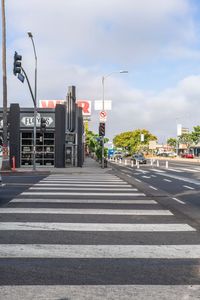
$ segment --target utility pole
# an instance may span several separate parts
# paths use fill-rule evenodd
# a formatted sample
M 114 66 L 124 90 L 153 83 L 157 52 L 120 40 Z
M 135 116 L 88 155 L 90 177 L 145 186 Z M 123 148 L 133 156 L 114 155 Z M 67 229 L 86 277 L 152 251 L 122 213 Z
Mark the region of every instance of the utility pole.
M 2 23 L 2 64 L 3 84 L 3 154 L 2 165 L 2 169 L 5 170 L 10 168 L 9 164 L 8 151 L 8 147 L 7 128 L 7 78 L 6 59 L 6 27 L 5 8 L 5 1 L 3 0 L 1 0 Z

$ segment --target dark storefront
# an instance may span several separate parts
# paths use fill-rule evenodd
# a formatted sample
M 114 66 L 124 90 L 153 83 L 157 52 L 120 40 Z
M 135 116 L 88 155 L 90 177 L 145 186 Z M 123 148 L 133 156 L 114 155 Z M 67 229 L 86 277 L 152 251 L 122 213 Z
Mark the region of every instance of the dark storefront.
M 69 93 L 67 105 L 58 104 L 55 109 L 38 109 L 37 119 L 36 152 L 36 167 L 44 166 L 62 168 L 70 166 L 77 166 L 81 167 L 83 163 L 83 151 L 84 147 L 83 142 L 83 125 L 82 110 L 75 103 Z M 33 151 L 34 147 L 33 138 L 34 114 L 33 108 L 20 108 L 18 104 L 11 104 L 8 113 L 8 127 L 9 139 L 10 161 L 14 155 L 16 162 L 16 167 L 29 167 L 33 166 Z M 45 119 L 46 123 L 46 127 L 44 131 L 41 130 L 41 118 Z M 2 120 L 2 108 L 0 113 L 0 117 Z

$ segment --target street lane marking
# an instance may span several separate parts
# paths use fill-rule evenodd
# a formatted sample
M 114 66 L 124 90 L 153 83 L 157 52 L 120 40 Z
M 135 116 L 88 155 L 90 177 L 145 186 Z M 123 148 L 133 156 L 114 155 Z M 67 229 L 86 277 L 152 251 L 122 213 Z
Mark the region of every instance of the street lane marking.
M 86 259 L 91 258 L 119 258 L 158 259 L 200 259 L 200 245 L 132 245 L 67 245 L 45 244 L 30 244 L 26 245 L 22 244 L 1 244 L 0 251 L 0 258 L 82 258 Z
M 195 188 L 185 185 L 182 186 L 186 188 L 188 188 L 186 189 L 194 190 Z
M 167 172 L 159 169 L 153 169 L 152 167 L 151 171 L 154 171 L 160 173 L 164 173 Z
M 67 195 L 76 196 L 123 196 L 123 197 L 127 196 L 131 196 L 135 197 L 140 196 L 145 196 L 145 194 L 143 193 L 123 193 L 121 192 L 117 193 L 113 193 L 111 190 L 111 193 L 107 193 L 101 192 L 97 193 L 89 192 L 58 192 L 60 191 L 54 192 L 48 192 L 42 191 L 44 192 L 37 192 L 33 191 L 31 192 L 25 192 L 21 193 L 21 195 L 25 195 L 38 196 L 38 195 L 43 196 L 69 196 Z
M 51 183 L 41 182 L 33 185 L 36 186 L 48 186 L 52 187 L 50 186 L 70 187 L 106 187 L 104 188 L 111 187 L 116 187 L 120 188 L 121 186 L 121 188 L 128 187 L 132 187 L 132 185 L 128 184 L 127 183 L 122 185 L 120 184 L 96 184 L 98 183 L 92 184 L 76 184 L 60 183 L 53 183 L 55 182 Z
M 6 230 L 4 231 L 13 230 L 31 231 L 35 230 L 42 231 L 40 230 L 51 231 L 108 231 L 114 231 L 143 232 L 190 232 L 196 231 L 196 229 L 187 224 L 129 224 L 117 224 L 103 223 L 105 224 L 99 223 L 69 223 L 39 222 L 0 222 L 0 230 Z
M 11 200 L 10 203 L 77 203 L 81 204 L 84 203 L 89 204 L 87 203 L 94 204 L 98 203 L 101 204 L 125 204 L 159 204 L 154 200 L 114 200 L 96 199 L 79 199 L 81 200 L 73 199 L 49 199 L 31 198 L 33 199 L 28 198 L 24 198 L 20 199 L 21 198 L 18 198 Z
M 158 189 L 152 186 L 149 186 L 151 189 L 158 190 Z
M 86 214 L 99 215 L 147 215 L 145 216 L 154 215 L 160 215 L 164 216 L 173 215 L 169 210 L 164 210 L 160 209 L 154 210 L 148 209 L 150 210 L 140 209 L 127 209 L 129 210 L 123 209 L 95 209 L 77 208 L 79 209 L 73 208 L 42 208 L 1 208 L 0 210 L 0 214 L 79 214 L 84 215 L 82 214 L 88 215 Z
M 163 176 L 175 179 L 189 183 L 191 183 L 199 186 L 200 184 L 200 182 L 196 180 L 191 179 L 187 177 L 181 177 L 176 175 L 168 174 L 167 173 L 163 174 L 161 172 L 160 176 Z
M 169 168 L 167 169 L 170 171 L 179 173 L 183 173 L 183 171 L 177 169 Z
M 39 187 L 35 185 L 35 186 L 29 188 L 29 190 L 61 190 L 77 190 L 75 191 L 79 190 L 96 191 L 138 191 L 138 189 L 130 187 L 126 188 L 126 187 L 121 188 L 115 187 L 117 188 L 108 188 L 104 187 L 100 189 L 99 188 L 85 187 L 79 187 L 81 188 L 75 187 L 77 188 L 69 187 L 49 187 L 39 186 Z
M 172 180 L 166 179 L 162 179 L 167 182 L 172 182 Z
M 188 285 L 154 285 L 150 284 L 134 285 L 113 285 L 86 285 L 82 285 L 12 285 L 4 285 L 0 286 L 0 295 L 1 299 L 7 300 L 11 300 L 22 299 L 22 294 L 25 300 L 48 299 L 50 294 L 52 299 L 75 299 L 84 300 L 88 299 L 97 300 L 104 299 L 115 300 L 119 299 L 128 300 L 132 299 L 132 295 L 134 295 L 134 299 L 154 299 L 154 300 L 158 299 L 158 295 L 164 295 L 165 299 L 175 300 L 180 299 L 198 299 L 200 289 L 200 285 L 194 285 L 196 284 Z
M 151 175 L 151 177 L 155 177 L 154 178 L 158 176 L 156 175 Z
M 140 182 L 142 181 L 138 179 L 134 179 L 136 180 L 135 181 Z
M 186 203 L 181 200 L 180 200 L 176 198 L 171 198 L 174 200 L 180 203 L 185 205 Z
M 195 172 L 193 173 L 198 172 L 200 171 L 194 169 L 184 168 L 182 168 L 182 167 L 178 169 L 190 172 Z
M 148 179 L 152 177 L 148 176 L 144 176 L 143 174 L 142 178 L 147 178 Z

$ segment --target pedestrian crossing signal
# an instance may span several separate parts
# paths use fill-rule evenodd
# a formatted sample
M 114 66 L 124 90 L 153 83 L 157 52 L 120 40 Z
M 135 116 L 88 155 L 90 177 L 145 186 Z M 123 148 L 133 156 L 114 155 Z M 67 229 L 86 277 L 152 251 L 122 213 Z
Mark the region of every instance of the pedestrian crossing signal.
M 105 136 L 105 123 L 100 123 L 99 126 L 99 136 Z

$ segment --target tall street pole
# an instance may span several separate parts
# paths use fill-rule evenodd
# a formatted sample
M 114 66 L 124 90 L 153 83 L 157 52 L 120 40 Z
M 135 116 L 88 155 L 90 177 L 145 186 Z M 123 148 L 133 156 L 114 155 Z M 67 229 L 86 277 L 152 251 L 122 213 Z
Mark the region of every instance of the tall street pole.
M 3 84 L 3 154 L 2 165 L 2 169 L 8 169 L 9 167 L 8 148 L 7 129 L 7 77 L 6 58 L 6 27 L 5 8 L 5 1 L 3 0 L 1 0 L 2 22 L 2 64 Z
M 34 42 L 32 33 L 30 32 L 28 32 L 28 35 L 31 39 L 33 47 L 35 59 L 35 79 L 34 96 L 34 124 L 33 141 L 33 170 L 36 170 L 36 144 L 37 126 L 37 57 L 36 50 Z
M 103 112 L 105 107 L 104 103 L 105 99 L 104 94 L 104 84 L 105 78 L 103 75 L 102 80 L 102 110 Z M 104 136 L 102 136 L 102 168 L 104 168 Z
M 102 108 L 103 112 L 105 108 L 105 93 L 104 88 L 105 90 L 105 78 L 109 77 L 110 76 L 115 73 L 127 73 L 129 72 L 125 70 L 121 70 L 119 71 L 115 71 L 110 73 L 105 76 L 102 76 L 102 98 L 103 96 L 102 103 Z M 102 136 L 102 168 L 104 168 L 104 136 Z

